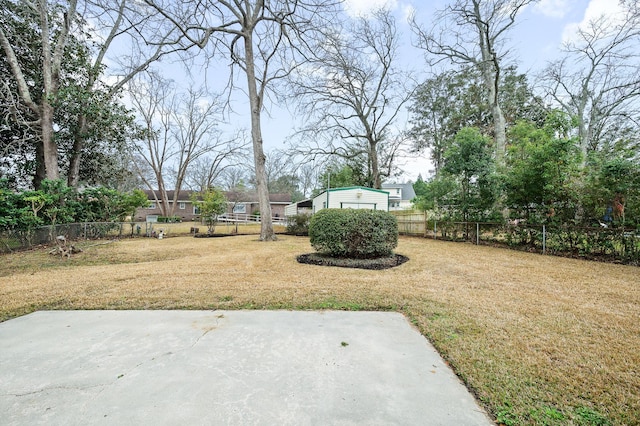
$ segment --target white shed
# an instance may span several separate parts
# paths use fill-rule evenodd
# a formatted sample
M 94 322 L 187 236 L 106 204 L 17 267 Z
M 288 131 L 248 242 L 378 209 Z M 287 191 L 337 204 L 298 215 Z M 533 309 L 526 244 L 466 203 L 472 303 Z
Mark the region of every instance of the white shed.
M 359 209 L 368 209 L 388 211 L 389 205 L 389 193 L 385 191 L 370 188 L 360 187 L 345 187 L 341 188 L 332 188 L 325 191 L 313 198 L 312 209 L 314 213 L 324 208 L 333 208 L 344 209 L 348 208 Z

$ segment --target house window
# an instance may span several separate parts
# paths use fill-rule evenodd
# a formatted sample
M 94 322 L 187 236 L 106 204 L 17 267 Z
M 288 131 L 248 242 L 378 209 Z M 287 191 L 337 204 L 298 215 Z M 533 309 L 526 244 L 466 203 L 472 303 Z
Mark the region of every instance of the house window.
M 239 213 L 243 214 L 246 213 L 246 205 L 244 204 L 237 204 L 233 206 L 233 213 Z
M 399 196 L 400 192 L 400 188 L 397 188 L 396 190 L 396 194 L 398 194 Z
M 186 206 L 185 202 L 179 202 L 179 209 L 183 210 L 187 207 Z
M 200 210 L 199 206 L 194 206 L 193 209 L 193 213 L 194 215 L 198 215 L 200 214 Z
M 156 209 L 156 203 L 154 202 L 150 202 L 148 206 L 148 209 L 152 209 L 150 210 Z

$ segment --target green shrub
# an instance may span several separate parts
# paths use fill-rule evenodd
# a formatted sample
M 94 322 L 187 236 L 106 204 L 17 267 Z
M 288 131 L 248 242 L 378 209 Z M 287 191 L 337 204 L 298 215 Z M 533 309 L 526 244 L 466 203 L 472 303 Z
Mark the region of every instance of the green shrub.
M 309 226 L 309 233 L 311 244 L 318 252 L 335 257 L 343 257 L 363 259 L 382 257 L 391 255 L 398 242 L 398 230 L 396 218 L 388 212 L 375 210 L 333 209 L 322 209 L 311 218 Z
M 309 224 L 311 216 L 310 214 L 301 213 L 293 216 L 288 216 L 286 219 L 286 232 L 287 234 L 303 236 L 309 235 Z

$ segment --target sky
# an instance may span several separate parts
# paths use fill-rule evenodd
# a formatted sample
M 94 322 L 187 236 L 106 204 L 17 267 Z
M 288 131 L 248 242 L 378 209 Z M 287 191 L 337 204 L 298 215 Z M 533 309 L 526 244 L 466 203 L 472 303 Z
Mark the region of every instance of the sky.
M 615 13 L 617 6 L 613 0 L 542 0 L 536 4 L 528 6 L 520 13 L 515 26 L 509 34 L 509 61 L 517 64 L 521 72 L 529 74 L 531 79 L 546 66 L 548 62 L 559 57 L 562 43 L 570 40 L 580 26 L 584 25 L 590 20 L 604 13 Z M 422 72 L 428 71 L 423 52 L 413 46 L 411 31 L 406 18 L 414 12 L 418 23 L 432 24 L 434 12 L 444 7 L 450 1 L 444 0 L 346 0 L 346 12 L 353 16 L 364 15 L 381 6 L 390 7 L 396 17 L 399 32 L 403 35 L 402 50 L 401 54 L 409 67 Z M 287 148 L 283 142 L 292 130 L 294 120 L 285 110 L 276 108 L 271 116 L 266 116 L 263 120 L 263 133 L 266 150 Z M 390 181 L 400 182 L 415 181 L 419 174 L 426 179 L 433 168 L 426 152 L 418 157 L 401 160 L 403 175 Z

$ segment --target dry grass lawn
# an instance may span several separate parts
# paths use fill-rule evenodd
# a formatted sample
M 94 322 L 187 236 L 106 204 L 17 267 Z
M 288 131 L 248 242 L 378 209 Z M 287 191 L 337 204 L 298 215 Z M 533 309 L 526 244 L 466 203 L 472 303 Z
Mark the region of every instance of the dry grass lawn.
M 435 346 L 500 424 L 523 424 L 628 425 L 640 423 L 640 268 L 531 254 L 488 247 L 401 237 L 397 252 L 412 259 L 399 267 L 380 271 L 348 269 L 298 264 L 294 256 L 312 251 L 307 238 L 283 236 L 275 243 L 261 243 L 253 235 L 220 238 L 198 239 L 187 237 L 125 240 L 108 244 L 81 243 L 87 250 L 67 261 L 48 255 L 46 249 L 5 255 L 0 259 L 0 321 L 42 309 L 318 309 L 393 310 L 404 312 Z

